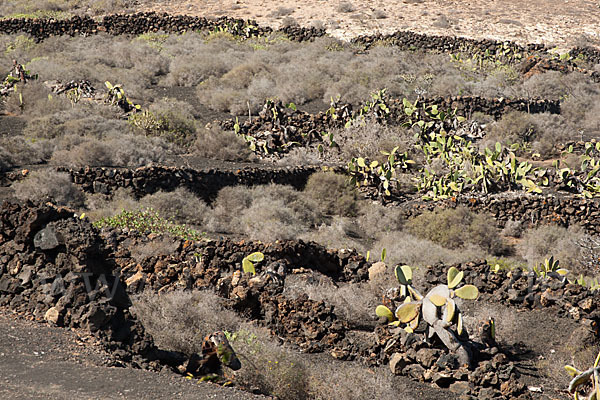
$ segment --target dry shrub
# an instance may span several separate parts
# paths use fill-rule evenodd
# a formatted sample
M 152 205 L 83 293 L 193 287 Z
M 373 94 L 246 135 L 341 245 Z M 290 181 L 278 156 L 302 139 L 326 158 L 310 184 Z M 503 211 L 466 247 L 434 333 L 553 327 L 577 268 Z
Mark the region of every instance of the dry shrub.
M 148 137 L 160 137 L 171 143 L 184 147 L 191 145 L 194 136 L 196 132 L 196 123 L 193 114 L 193 108 L 189 103 L 170 98 L 163 98 L 151 104 L 147 112 L 133 114 L 129 117 L 129 121 L 134 133 L 142 134 Z M 147 123 L 141 125 L 137 122 Z M 146 122 L 152 122 L 150 125 Z
M 357 220 L 360 227 L 365 233 L 365 238 L 376 238 L 384 234 L 401 230 L 404 222 L 400 208 L 396 207 L 384 207 L 380 202 L 366 201 L 361 203 L 360 213 Z
M 377 122 L 369 120 L 363 120 L 354 124 L 348 128 L 341 129 L 333 131 L 334 139 L 338 144 L 340 148 L 340 158 L 344 160 L 349 160 L 354 157 L 363 157 L 373 160 L 383 161 L 385 156 L 380 153 L 383 151 L 391 151 L 394 147 L 399 146 L 399 151 L 402 152 L 411 149 L 414 140 L 412 134 L 404 128 L 396 126 L 394 127 L 378 124 Z
M 561 104 L 561 115 L 577 128 L 577 130 L 583 129 L 586 136 L 589 137 L 599 132 L 594 130 L 595 122 L 598 118 L 597 114 L 594 114 L 595 111 L 594 106 L 600 98 L 600 85 L 586 82 L 576 82 L 565 99 Z
M 489 131 L 485 138 L 485 142 L 488 148 L 496 142 L 507 144 L 529 142 L 533 140 L 536 128 L 532 115 L 524 112 L 513 111 L 503 115 L 497 122 L 491 124 Z
M 76 167 L 89 166 L 115 166 L 112 162 L 112 149 L 105 143 L 95 139 L 87 139 L 77 136 L 68 137 L 70 143 L 67 149 L 56 150 L 53 154 L 50 163 L 54 165 Z M 60 141 L 64 144 L 67 138 Z
M 213 207 L 207 226 L 211 231 L 244 234 L 256 239 L 267 241 L 279 239 L 292 239 L 308 231 L 323 220 L 316 203 L 291 187 L 282 185 L 263 185 L 265 186 L 246 187 L 240 186 L 223 188 L 219 193 Z
M 55 149 L 50 162 L 56 165 L 64 165 L 73 167 L 92 166 L 114 166 L 135 168 L 163 162 L 171 147 L 160 138 L 149 138 L 133 135 L 121 134 L 108 137 L 101 141 L 73 135 L 63 137 L 55 140 Z
M 357 9 L 356 8 L 352 3 L 345 1 L 341 2 L 340 2 L 337 8 L 337 11 L 343 13 L 350 13 L 355 11 Z
M 180 242 L 169 236 L 161 236 L 159 237 L 144 243 L 139 243 L 130 248 L 130 254 L 136 261 L 141 263 L 151 257 L 166 256 L 170 255 L 177 251 L 180 244 Z
M 22 166 L 42 163 L 44 159 L 44 153 L 39 143 L 26 139 L 21 136 L 4 136 L 0 138 L 0 171 L 6 169 L 13 168 L 17 166 Z
M 310 299 L 316 301 L 323 301 L 327 304 L 334 306 L 334 311 L 336 315 L 356 325 L 363 325 L 376 320 L 373 311 L 378 304 L 380 293 L 376 293 L 372 291 L 368 283 L 352 284 L 340 284 L 339 286 L 327 279 L 320 280 L 312 279 L 307 279 L 307 277 L 292 275 L 286 278 L 284 294 L 288 297 L 293 298 L 300 296 L 302 294 L 307 294 Z
M 110 13 L 115 13 L 131 11 L 131 2 L 124 0 L 58 0 L 37 0 L 34 2 L 27 0 L 0 0 L 0 15 L 15 15 L 23 14 L 40 18 L 45 17 L 53 17 L 55 18 L 66 17 L 70 14 L 79 14 L 92 12 L 97 15 L 104 15 Z
M 361 251 L 366 248 L 362 243 L 365 233 L 356 223 L 354 219 L 345 217 L 335 216 L 326 223 L 322 223 L 317 229 L 306 232 L 298 237 L 300 239 L 315 242 L 327 248 L 351 248 Z
M 176 291 L 157 294 L 152 291 L 148 290 L 141 294 L 133 297 L 131 309 L 148 333 L 152 335 L 159 348 L 182 352 L 186 354 L 200 353 L 203 338 L 207 335 L 220 330 L 234 331 L 240 324 L 240 319 L 234 312 L 226 309 L 221 304 L 222 300 L 211 291 Z
M 522 234 L 523 230 L 523 223 L 520 221 L 516 221 L 511 219 L 506 222 L 504 227 L 500 233 L 504 236 L 508 236 L 516 238 L 520 238 Z
M 108 218 L 113 216 L 124 210 L 137 210 L 141 207 L 139 202 L 134 197 L 130 190 L 123 188 L 118 188 L 112 195 L 112 197 L 97 193 L 93 194 L 86 194 L 86 198 L 85 203 L 86 213 L 91 220 L 96 221 L 104 218 Z
M 379 9 L 375 9 L 373 12 L 372 17 L 376 19 L 384 19 L 388 18 L 388 17 L 387 13 L 383 10 Z
M 319 206 L 322 213 L 330 215 L 349 216 L 356 216 L 358 212 L 358 203 L 356 191 L 349 183 L 346 176 L 332 172 L 319 172 L 311 175 L 308 180 L 305 188 L 304 193 L 315 201 Z
M 224 131 L 217 126 L 208 126 L 198 130 L 196 139 L 190 150 L 192 154 L 203 157 L 214 159 L 229 161 L 252 161 L 256 158 L 245 141 L 239 136 L 232 131 Z
M 13 183 L 12 186 L 18 199 L 23 200 L 45 201 L 50 198 L 58 205 L 76 208 L 83 205 L 85 197 L 82 191 L 72 182 L 69 174 L 46 169 L 42 170 L 32 171 L 24 180 Z
M 277 18 L 279 18 L 287 16 L 293 13 L 294 12 L 294 8 L 290 7 L 279 6 L 278 8 L 270 13 L 269 16 Z
M 122 134 L 127 128 L 126 122 L 122 120 L 118 112 L 114 107 L 98 104 L 91 102 L 80 102 L 74 107 L 57 107 L 58 111 L 49 114 L 31 118 L 27 120 L 27 124 L 22 134 L 27 137 L 42 138 L 50 139 L 70 135 L 93 137 L 99 139 L 116 134 Z
M 481 146 L 493 147 L 496 142 L 500 142 L 506 145 L 514 143 L 524 144 L 525 143 L 530 144 L 533 151 L 538 153 L 543 157 L 549 157 L 557 155 L 556 145 L 577 138 L 577 133 L 573 126 L 568 123 L 563 116 L 548 113 L 530 114 L 523 112 L 514 111 L 504 115 L 501 119 L 491 125 L 488 132 Z
M 317 360 L 307 366 L 314 372 L 310 376 L 309 385 L 311 398 L 327 400 L 352 399 L 372 399 L 391 400 L 400 399 L 413 400 L 411 393 L 415 393 L 409 388 L 405 388 L 394 383 L 394 378 L 389 371 L 389 368 L 379 368 L 369 369 L 357 363 L 343 361 L 329 360 Z
M 173 218 L 175 222 L 182 223 L 189 225 L 199 226 L 203 225 L 209 211 L 209 209 L 205 202 L 200 199 L 193 193 L 182 187 L 180 187 L 171 192 L 160 191 L 144 197 L 140 200 L 140 205 L 145 208 L 148 207 L 153 209 L 159 213 L 163 217 L 168 219 Z
M 449 209 L 430 211 L 424 213 L 407 221 L 406 226 L 410 233 L 420 238 L 429 240 L 449 249 L 459 249 L 470 244 L 475 245 L 494 255 L 503 253 L 505 249 L 498 231 L 492 218 L 483 214 L 477 214 L 464 207 L 460 206 L 453 209 Z
M 518 252 L 527 262 L 530 267 L 536 266 L 544 262 L 545 259 L 553 256 L 555 260 L 559 260 L 561 266 L 576 274 L 581 272 L 585 274 L 584 267 L 581 263 L 582 255 L 582 250 L 578 243 L 583 239 L 586 235 L 580 227 L 574 226 L 569 229 L 553 225 L 542 225 L 542 226 L 525 231 L 520 242 L 517 247 Z
M 277 342 L 264 328 L 259 328 L 247 323 L 237 327 L 237 330 L 230 335 L 230 342 L 242 364 L 242 368 L 234 373 L 236 383 L 247 389 L 274 396 L 279 399 L 299 400 L 310 398 L 308 390 L 308 380 L 311 369 L 307 368 L 304 357 Z
M 380 235 L 377 241 L 371 245 L 371 257 L 378 259 L 384 247 L 387 253 L 386 262 L 389 265 L 395 265 L 400 263 L 418 267 L 423 267 L 440 263 L 447 265 L 475 260 L 485 258 L 485 253 L 477 246 L 471 244 L 467 244 L 459 249 L 448 249 L 432 241 L 414 236 L 409 233 L 402 231 L 394 231 Z
M 276 161 L 277 164 L 283 166 L 313 165 L 317 165 L 323 162 L 322 161 L 318 153 L 312 149 L 305 147 L 294 147 L 288 153 L 284 154 L 282 158 Z
M 48 97 L 49 91 L 40 80 L 31 80 L 26 83 L 16 85 L 17 91 L 11 92 L 6 101 L 5 106 L 5 110 L 12 114 L 23 115 L 29 117 L 34 117 L 47 115 L 55 113 L 70 107 L 69 101 L 64 97 L 56 96 Z
M 488 98 L 511 97 L 515 97 L 519 94 L 517 92 L 520 82 L 520 74 L 516 71 L 514 67 L 506 65 L 502 65 L 496 67 L 488 73 L 484 73 L 477 81 L 471 83 L 469 89 L 470 94 Z
M 531 98 L 558 99 L 564 98 L 571 92 L 573 85 L 584 77 L 580 74 L 564 74 L 558 71 L 545 71 L 545 72 L 533 75 L 523 82 L 520 93 L 522 97 Z

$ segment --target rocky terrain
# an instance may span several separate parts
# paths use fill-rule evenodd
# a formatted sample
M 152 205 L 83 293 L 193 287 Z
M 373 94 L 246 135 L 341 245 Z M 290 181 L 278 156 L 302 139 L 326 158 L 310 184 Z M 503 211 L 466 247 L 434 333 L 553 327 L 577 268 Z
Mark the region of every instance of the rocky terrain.
M 589 377 L 600 350 L 599 250 L 600 134 L 594 102 L 600 97 L 600 52 L 592 40 L 575 43 L 569 30 L 534 41 L 525 26 L 516 38 L 503 30 L 482 37 L 465 31 L 464 20 L 445 21 L 456 30 L 440 32 L 425 25 L 413 30 L 413 17 L 373 4 L 383 25 L 309 25 L 311 2 L 298 9 L 257 10 L 252 2 L 229 4 L 232 17 L 204 18 L 218 11 L 212 3 L 200 14 L 187 2 L 184 16 L 146 11 L 181 11 L 168 2 L 139 3 L 136 14 L 71 15 L 37 18 L 9 15 L 0 20 L 1 67 L 10 70 L 0 87 L 0 346 L 0 392 L 12 398 L 262 398 L 553 399 L 589 395 L 597 388 Z M 581 29 L 596 21 L 589 4 L 577 3 L 571 11 L 583 14 Z M 296 23 L 264 24 L 265 13 L 298 17 Z M 365 13 L 366 8 L 340 3 L 338 13 Z M 407 2 L 401 6 L 415 13 L 431 2 Z M 473 8 L 499 7 L 480 1 L 460 8 L 466 14 Z M 302 56 L 312 60 L 319 73 L 303 70 Z M 542 31 L 557 19 L 539 17 Z M 524 13 L 506 26 L 523 26 Z M 437 19 L 449 11 L 445 2 Z

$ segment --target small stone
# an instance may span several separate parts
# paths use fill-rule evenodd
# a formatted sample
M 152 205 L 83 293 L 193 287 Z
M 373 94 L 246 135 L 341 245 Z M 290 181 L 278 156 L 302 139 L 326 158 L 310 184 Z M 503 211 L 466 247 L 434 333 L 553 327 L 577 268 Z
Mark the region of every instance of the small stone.
M 495 389 L 490 387 L 485 387 L 487 388 L 482 388 L 479 392 L 477 398 L 481 400 L 490 400 L 495 398 L 496 397 L 500 397 L 500 392 Z
M 46 227 L 35 234 L 34 239 L 34 246 L 43 250 L 50 250 L 55 248 L 59 246 L 59 241 L 54 228 L 50 226 L 46 226 Z
M 593 305 L 593 299 L 590 297 L 587 298 L 578 303 L 578 306 L 585 311 L 589 311 L 592 309 Z
M 126 280 L 125 282 L 128 288 L 137 288 L 132 291 L 137 292 L 137 290 L 136 289 L 144 283 L 146 279 L 145 275 L 142 271 L 138 271 L 133 275 Z
M 454 382 L 454 378 L 449 374 L 441 372 L 438 372 L 434 374 L 432 378 L 432 382 L 441 388 L 447 388 Z
M 389 364 L 391 372 L 396 375 L 400 375 L 408 363 L 406 359 L 402 354 L 398 353 L 393 353 L 391 357 L 390 358 Z
M 507 359 L 506 355 L 502 353 L 497 353 L 492 359 L 492 368 L 497 369 L 498 369 L 499 366 L 503 364 L 507 361 Z
M 370 282 L 378 279 L 384 276 L 387 270 L 387 268 L 386 264 L 380 261 L 375 263 L 368 269 L 369 278 Z
M 456 355 L 455 354 L 447 353 L 443 353 L 436 362 L 436 364 L 439 368 L 443 369 L 447 369 L 451 370 L 456 369 L 459 365 L 458 359 Z
M 426 368 L 430 368 L 436 361 L 440 353 L 439 349 L 427 348 L 423 348 L 418 350 L 416 360 L 422 365 Z
M 231 285 L 235 287 L 236 286 L 239 284 L 241 277 L 242 276 L 241 271 L 235 271 L 233 274 L 232 278 Z
M 411 364 L 404 368 L 404 373 L 412 378 L 416 380 L 422 381 L 424 380 L 423 375 L 425 371 L 425 369 L 419 364 Z
M 59 317 L 60 319 L 60 314 L 58 311 L 55 307 L 50 307 L 46 312 L 43 319 L 58 326 Z
M 489 372 L 484 375 L 484 376 L 480 383 L 481 383 L 481 385 L 485 387 L 492 386 L 496 386 L 498 383 L 498 377 L 496 373 L 494 372 Z
M 470 386 L 469 386 L 468 382 L 462 381 L 458 381 L 449 385 L 449 390 L 454 393 L 461 394 L 469 394 L 470 390 Z

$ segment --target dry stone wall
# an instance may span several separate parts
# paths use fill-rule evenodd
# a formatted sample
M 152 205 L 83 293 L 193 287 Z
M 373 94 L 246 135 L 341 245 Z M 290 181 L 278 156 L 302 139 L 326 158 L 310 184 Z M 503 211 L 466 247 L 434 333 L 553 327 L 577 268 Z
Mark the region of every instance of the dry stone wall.
M 400 204 L 404 211 L 406 217 L 411 217 L 436 208 L 454 208 L 460 205 L 465 206 L 477 212 L 487 212 L 493 215 L 501 228 L 509 220 L 522 222 L 526 227 L 532 227 L 542 224 L 555 224 L 567 227 L 576 224 L 581 225 L 588 232 L 594 234 L 600 234 L 600 203 L 598 199 L 585 199 L 573 196 L 563 196 L 555 194 L 540 195 L 512 192 L 493 195 L 479 196 L 461 196 L 447 200 L 435 202 L 428 202 L 417 200 Z
M 209 201 L 215 198 L 219 190 L 227 186 L 244 185 L 251 186 L 271 183 L 289 185 L 299 189 L 303 188 L 310 175 L 320 170 L 321 167 L 250 168 L 245 168 L 234 170 L 219 170 L 215 169 L 201 170 L 160 166 L 162 167 L 144 167 L 133 170 L 129 169 L 119 169 L 100 167 L 93 168 L 89 167 L 77 169 L 59 167 L 58 171 L 67 172 L 72 176 L 73 182 L 81 187 L 85 192 L 92 193 L 111 194 L 118 188 L 130 188 L 137 197 L 154 193 L 160 190 L 171 191 L 179 187 L 184 187 L 196 194 L 204 200 Z

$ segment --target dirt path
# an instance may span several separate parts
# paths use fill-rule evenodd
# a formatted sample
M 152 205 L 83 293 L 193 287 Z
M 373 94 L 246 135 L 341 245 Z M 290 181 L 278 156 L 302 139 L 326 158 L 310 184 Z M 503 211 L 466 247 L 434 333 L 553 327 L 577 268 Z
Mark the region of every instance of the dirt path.
M 88 338 L 78 336 L 75 332 L 60 328 L 53 328 L 44 324 L 19 319 L 0 310 L 0 397 L 7 399 L 160 399 L 225 399 L 242 400 L 267 398 L 263 396 L 253 395 L 236 389 L 219 387 L 211 384 L 187 380 L 169 372 L 157 373 L 129 368 L 108 367 L 109 357 Z
M 183 0 L 144 0 L 137 9 L 202 16 L 227 16 L 256 19 L 261 24 L 279 27 L 285 17 L 293 17 L 301 26 L 307 26 L 316 21 L 322 22 L 329 32 L 340 39 L 376 32 L 388 33 L 398 30 L 409 30 L 421 33 L 516 41 L 522 43 L 540 43 L 553 44 L 563 49 L 570 47 L 584 36 L 596 45 L 600 45 L 600 34 L 597 28 L 600 24 L 600 3 L 596 0 L 537 0 L 533 2 L 524 2 L 520 0 L 476 0 L 472 1 L 456 0 L 376 0 L 364 2 L 354 0 L 342 1 L 307 0 L 300 2 L 287 2 L 263 0 Z

